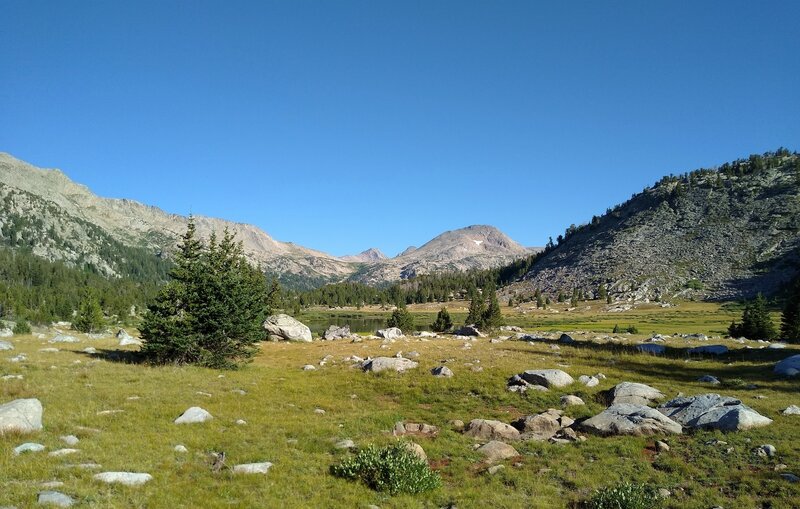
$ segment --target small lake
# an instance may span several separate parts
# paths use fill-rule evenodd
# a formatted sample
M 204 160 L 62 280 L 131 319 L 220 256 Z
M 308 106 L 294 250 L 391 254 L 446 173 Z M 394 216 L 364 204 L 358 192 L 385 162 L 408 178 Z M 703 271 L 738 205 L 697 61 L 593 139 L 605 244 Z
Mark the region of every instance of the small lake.
M 330 314 L 315 314 L 308 316 L 299 315 L 297 318 L 309 327 L 314 335 L 320 335 L 331 325 L 342 326 L 349 325 L 351 332 L 360 333 L 370 333 L 374 334 L 376 330 L 385 328 L 389 313 L 385 316 L 373 315 L 365 315 L 346 313 L 337 313 L 333 312 Z M 429 324 L 417 323 L 415 327 L 419 330 L 428 330 Z

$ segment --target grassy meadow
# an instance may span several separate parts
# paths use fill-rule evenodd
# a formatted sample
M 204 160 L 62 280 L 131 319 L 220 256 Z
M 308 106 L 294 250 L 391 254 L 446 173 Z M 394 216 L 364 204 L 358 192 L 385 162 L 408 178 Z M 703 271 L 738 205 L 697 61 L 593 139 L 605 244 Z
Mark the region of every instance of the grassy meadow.
M 18 398 L 38 397 L 44 406 L 43 431 L 25 436 L 11 434 L 0 438 L 0 506 L 33 507 L 43 482 L 63 481 L 56 489 L 73 497 L 81 508 L 365 507 L 373 503 L 381 508 L 450 507 L 546 508 L 577 507 L 598 488 L 627 480 L 651 484 L 671 491 L 664 506 L 679 508 L 797 508 L 800 486 L 781 479 L 780 472 L 800 473 L 800 416 L 781 416 L 782 409 L 800 402 L 799 381 L 778 379 L 771 373 L 775 361 L 800 352 L 800 346 L 775 351 L 755 342 L 741 344 L 725 339 L 702 343 L 677 337 L 667 340 L 668 352 L 663 358 L 632 352 L 629 346 L 655 332 L 720 334 L 739 313 L 734 309 L 709 303 L 683 303 L 670 309 L 652 305 L 616 314 L 581 308 L 567 312 L 507 310 L 506 321 L 532 331 L 570 331 L 579 342 L 576 346 L 506 340 L 493 343 L 486 337 L 470 343 L 447 336 L 437 339 L 406 338 L 390 343 L 369 338 L 361 342 L 263 343 L 255 361 L 241 370 L 223 372 L 193 367 L 152 367 L 131 362 L 136 347 L 119 347 L 114 338 L 94 340 L 74 333 L 81 343 L 53 344 L 33 336 L 13 337 L 14 351 L 0 352 L 0 375 L 23 375 L 22 379 L 0 380 L 0 404 Z M 448 421 L 481 418 L 508 421 L 559 406 L 559 397 L 572 393 L 586 400 L 586 406 L 568 407 L 564 414 L 577 418 L 593 415 L 604 409 L 594 396 L 622 381 L 642 382 L 658 388 L 669 397 L 714 392 L 736 397 L 775 422 L 767 427 L 736 433 L 706 431 L 667 437 L 670 452 L 656 453 L 653 438 L 589 436 L 587 442 L 562 445 L 533 441 L 512 443 L 521 456 L 500 463 L 505 467 L 492 475 L 474 448 L 475 441 L 451 429 Z M 412 437 L 425 449 L 432 467 L 443 477 L 443 487 L 425 494 L 390 496 L 332 476 L 328 469 L 353 453 L 333 447 L 338 440 L 351 439 L 359 446 L 391 443 L 394 423 L 401 420 L 435 425 L 442 429 L 436 438 Z M 505 387 L 508 377 L 525 369 L 561 368 L 574 377 L 602 372 L 608 377 L 592 389 L 579 384 L 547 392 L 511 393 Z M 419 368 L 405 373 L 365 374 L 345 357 L 389 356 L 418 351 Z M 226 451 L 228 465 L 267 461 L 274 464 L 267 475 L 234 475 L 229 470 L 213 473 L 209 453 Z M 154 479 L 141 487 L 108 486 L 91 479 L 98 471 L 148 472 Z M 203 406 L 215 419 L 202 424 L 176 425 L 172 421 L 190 406 Z M 719 358 L 686 356 L 686 347 L 722 342 L 733 351 Z M 78 453 L 52 458 L 47 453 L 67 446 L 58 437 L 71 434 L 79 436 Z M 45 444 L 47 451 L 13 456 L 12 449 L 25 441 Z M 413 307 L 419 323 L 431 322 L 439 305 Z M 450 380 L 432 377 L 429 370 L 444 363 L 456 374 Z M 636 326 L 642 334 L 608 336 L 615 324 Z M 777 447 L 775 458 L 761 458 L 752 451 L 764 443 Z M 718 377 L 724 384 L 714 387 L 696 380 L 707 373 Z M 467 310 L 449 305 L 457 322 Z M 25 352 L 28 360 L 13 364 L 8 358 Z M 102 465 L 96 470 L 74 467 L 87 462 Z M 383 316 L 379 310 L 364 309 L 356 314 Z M 97 348 L 95 356 L 80 351 L 89 346 Z M 173 451 L 179 443 L 188 449 L 187 454 Z M 318 367 L 313 371 L 301 370 L 306 363 Z

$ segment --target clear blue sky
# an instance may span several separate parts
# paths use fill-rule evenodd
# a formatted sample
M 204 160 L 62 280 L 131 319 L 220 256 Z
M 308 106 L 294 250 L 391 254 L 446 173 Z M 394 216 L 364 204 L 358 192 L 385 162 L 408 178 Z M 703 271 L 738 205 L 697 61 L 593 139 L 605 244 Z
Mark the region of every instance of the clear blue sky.
M 39 166 L 57 167 L 102 196 L 131 198 L 177 213 L 210 215 L 258 225 L 277 238 L 341 255 L 376 246 L 392 256 L 410 244 L 419 245 L 442 231 L 474 224 L 493 224 L 524 245 L 542 245 L 572 223 L 585 222 L 661 177 L 777 148 L 800 149 L 800 1 L 702 1 L 520 2 L 504 1 L 286 1 L 278 2 L 0 0 L 0 149 Z

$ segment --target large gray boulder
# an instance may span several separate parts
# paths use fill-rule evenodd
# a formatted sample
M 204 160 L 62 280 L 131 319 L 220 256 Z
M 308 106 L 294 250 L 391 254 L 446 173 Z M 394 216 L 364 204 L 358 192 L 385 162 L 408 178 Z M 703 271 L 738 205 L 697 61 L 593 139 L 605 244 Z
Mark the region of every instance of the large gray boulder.
M 5 341 L 0 341 L 0 351 L 9 351 L 14 349 L 14 347 L 12 343 Z
M 263 324 L 264 329 L 266 330 L 271 339 L 304 342 L 312 342 L 312 335 L 310 329 L 304 324 L 290 316 L 285 314 L 276 314 L 268 317 Z
M 205 422 L 212 419 L 214 417 L 207 411 L 200 407 L 191 407 L 174 421 L 175 424 L 192 424 Z
M 0 337 L 4 338 L 7 337 L 12 337 L 13 335 L 13 331 L 11 328 L 5 327 L 4 328 L 0 328 Z
M 783 376 L 795 377 L 800 373 L 800 354 L 797 354 L 782 360 L 775 365 L 774 369 L 774 373 Z
M 377 358 L 365 360 L 362 364 L 362 370 L 367 371 L 375 372 L 390 371 L 403 372 L 417 367 L 418 363 L 414 361 L 400 357 L 377 357 Z
M 477 449 L 478 452 L 485 456 L 488 463 L 492 463 L 514 457 L 519 456 L 519 453 L 511 446 L 505 443 L 498 441 L 491 441 Z
M 628 382 L 623 382 L 603 393 L 606 398 L 609 405 L 624 404 L 628 404 L 646 406 L 659 400 L 666 396 L 658 390 L 645 384 Z
M 525 382 L 532 385 L 538 385 L 546 387 L 553 387 L 560 388 L 574 383 L 574 379 L 564 371 L 556 369 L 547 369 L 545 370 L 528 370 L 516 376 Z M 509 384 L 516 380 L 513 376 Z
M 376 333 L 378 337 L 390 340 L 396 339 L 404 337 L 403 331 L 396 327 L 389 327 L 389 328 L 377 330 Z
M 646 436 L 661 434 L 682 434 L 682 426 L 655 409 L 641 405 L 623 403 L 613 405 L 597 415 L 580 423 L 579 428 L 600 435 L 623 435 Z
M 18 399 L 5 404 L 0 405 L 0 435 L 11 432 L 22 433 L 28 433 L 38 431 L 42 429 L 42 418 L 43 408 L 41 402 L 37 399 Z
M 764 426 L 773 423 L 771 419 L 763 416 L 737 399 L 716 394 L 703 394 L 697 396 L 676 398 L 659 406 L 658 410 L 663 414 L 689 428 L 708 428 L 726 431 L 735 431 Z
M 517 440 L 520 436 L 520 432 L 511 425 L 494 420 L 477 419 L 473 419 L 467 426 L 464 432 L 464 435 L 481 440 Z

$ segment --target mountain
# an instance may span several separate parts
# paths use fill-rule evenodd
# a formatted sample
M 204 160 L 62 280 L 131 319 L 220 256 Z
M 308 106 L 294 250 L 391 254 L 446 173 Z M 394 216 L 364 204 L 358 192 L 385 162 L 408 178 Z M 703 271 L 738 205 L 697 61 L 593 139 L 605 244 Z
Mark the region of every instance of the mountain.
M 383 252 L 376 248 L 370 248 L 356 255 L 351 255 L 343 256 L 342 260 L 357 262 L 376 262 L 387 259 Z
M 562 241 L 546 250 L 522 279 L 504 290 L 504 295 L 533 293 L 536 289 L 554 295 L 563 292 L 570 296 L 574 288 L 594 295 L 603 284 L 616 299 L 667 299 L 678 296 L 725 300 L 775 293 L 797 273 L 800 260 L 800 156 L 783 150 L 728 163 L 718 168 L 699 170 L 676 177 L 667 177 L 585 225 L 568 229 Z
M 59 170 L 41 169 L 0 152 L 0 246 L 29 249 L 40 258 L 63 261 L 73 266 L 84 267 L 108 277 L 131 277 L 145 280 L 164 279 L 168 260 L 187 224 L 188 218 L 130 200 L 101 198 L 82 185 L 75 183 Z M 481 249 L 464 236 L 449 232 L 426 244 L 427 250 L 388 260 L 378 249 L 371 249 L 353 257 L 338 258 L 316 250 L 277 240 L 255 226 L 202 216 L 194 216 L 199 236 L 207 238 L 211 232 L 228 228 L 243 244 L 246 256 L 269 274 L 277 276 L 285 286 L 306 289 L 353 278 L 366 271 L 374 274 L 368 279 L 375 284 L 390 282 L 419 272 L 463 268 L 485 268 L 507 262 L 527 251 L 494 228 L 491 234 L 479 234 L 477 230 L 490 227 L 471 227 L 460 231 L 474 230 L 475 241 L 487 242 Z M 437 241 L 449 234 L 450 242 Z
M 493 268 L 506 264 L 514 260 L 531 254 L 533 252 L 517 243 L 495 227 L 482 225 L 476 225 L 443 233 L 417 249 L 408 249 L 396 257 L 364 268 L 350 278 L 350 280 L 367 284 L 378 284 L 385 281 L 393 281 L 410 278 L 418 275 L 438 272 Z

